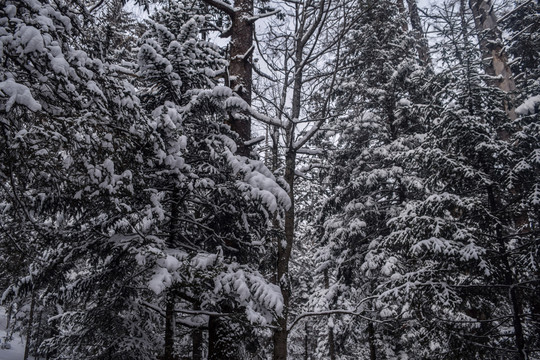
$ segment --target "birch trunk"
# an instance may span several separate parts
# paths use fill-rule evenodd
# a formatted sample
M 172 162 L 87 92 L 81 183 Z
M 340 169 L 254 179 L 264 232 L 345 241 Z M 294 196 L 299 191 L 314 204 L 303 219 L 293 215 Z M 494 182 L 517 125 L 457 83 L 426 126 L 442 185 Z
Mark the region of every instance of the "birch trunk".
M 508 63 L 508 58 L 502 42 L 502 33 L 498 26 L 497 19 L 492 0 L 469 0 L 469 6 L 473 14 L 484 65 L 485 72 L 491 77 L 490 81 L 492 85 L 497 87 L 507 93 L 512 93 L 516 88 L 512 73 Z M 505 101 L 504 106 L 506 113 L 511 120 L 516 120 L 515 108 L 509 101 Z

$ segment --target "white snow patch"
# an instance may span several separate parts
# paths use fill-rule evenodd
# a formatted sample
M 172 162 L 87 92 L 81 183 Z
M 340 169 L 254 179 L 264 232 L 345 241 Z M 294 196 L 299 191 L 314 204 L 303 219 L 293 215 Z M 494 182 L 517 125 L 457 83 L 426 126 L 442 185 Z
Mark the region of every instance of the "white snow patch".
M 518 115 L 522 115 L 524 116 L 530 114 L 534 114 L 537 106 L 540 106 L 540 95 L 536 95 L 529 98 L 522 104 L 518 107 L 516 108 L 516 112 Z
M 0 91 L 9 97 L 8 101 L 5 104 L 5 109 L 8 113 L 14 104 L 19 104 L 25 106 L 32 111 L 37 111 L 41 110 L 41 106 L 32 96 L 29 88 L 24 85 L 17 83 L 12 79 L 7 79 L 6 81 L 0 82 Z
M 4 348 L 0 347 L 0 360 L 19 360 L 23 359 L 24 355 L 24 351 L 25 343 L 23 338 L 18 334 L 13 334 L 13 338 L 7 342 L 9 347 L 10 348 Z M 0 344 L 4 344 L 6 339 L 7 331 L 6 333 L 7 318 L 6 309 L 0 306 Z M 29 360 L 33 360 L 33 356 L 29 356 Z

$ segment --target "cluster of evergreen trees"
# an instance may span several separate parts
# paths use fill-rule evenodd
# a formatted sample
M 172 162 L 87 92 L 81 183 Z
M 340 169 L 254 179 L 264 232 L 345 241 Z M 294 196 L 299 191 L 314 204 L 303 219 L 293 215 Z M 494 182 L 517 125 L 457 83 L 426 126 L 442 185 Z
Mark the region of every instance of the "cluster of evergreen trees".
M 25 335 L 27 356 L 49 359 L 439 359 L 540 359 L 540 5 L 537 1 L 441 0 L 421 10 L 415 0 L 287 0 L 280 2 L 244 0 L 174 0 L 128 4 L 123 0 L 5 0 L 0 6 L 0 299 L 8 317 L 8 333 Z M 231 38 L 225 47 L 218 36 Z

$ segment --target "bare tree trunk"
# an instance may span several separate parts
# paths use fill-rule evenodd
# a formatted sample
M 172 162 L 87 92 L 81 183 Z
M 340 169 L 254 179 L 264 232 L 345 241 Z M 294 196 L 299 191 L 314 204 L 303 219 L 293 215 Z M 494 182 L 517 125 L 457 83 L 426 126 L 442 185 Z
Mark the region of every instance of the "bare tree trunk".
M 291 206 L 285 213 L 285 238 L 277 244 L 278 251 L 277 268 L 277 281 L 283 297 L 283 311 L 281 315 L 277 320 L 277 328 L 274 333 L 273 339 L 274 347 L 273 360 L 287 360 L 287 355 L 288 317 L 290 302 L 291 292 L 289 274 L 289 264 L 294 238 L 295 215 L 294 200 L 294 183 L 296 159 L 296 153 L 293 149 L 289 149 L 286 155 L 285 170 L 285 180 L 289 187 L 289 195 L 291 202 Z
M 214 316 L 210 316 L 208 323 L 208 360 L 219 360 L 220 356 L 217 345 L 219 336 L 218 335 L 218 318 Z
M 508 58 L 502 42 L 502 36 L 501 31 L 498 26 L 497 19 L 491 0 L 469 0 L 469 5 L 473 13 L 485 70 L 487 74 L 491 77 L 491 84 L 508 93 L 515 91 L 516 87 L 508 62 Z M 516 120 L 515 107 L 506 100 L 504 106 L 508 117 L 512 120 Z
M 283 312 L 277 320 L 278 329 L 274 333 L 274 347 L 273 360 L 286 360 L 288 352 L 288 343 L 287 339 L 288 335 L 288 316 L 290 303 L 291 293 L 289 274 L 289 264 L 294 240 L 295 220 L 295 206 L 294 195 L 295 187 L 296 151 L 293 146 L 295 126 L 292 122 L 286 132 L 286 142 L 287 152 L 285 158 L 285 171 L 284 178 L 289 188 L 290 207 L 285 211 L 284 228 L 284 241 L 278 241 L 277 278 L 277 282 L 280 288 L 283 299 Z M 298 119 L 300 115 L 301 105 L 301 92 L 303 76 L 302 62 L 304 56 L 303 52 L 305 44 L 302 41 L 303 33 L 303 23 L 297 30 L 295 47 L 293 91 L 292 102 L 292 119 Z M 297 20 L 299 17 L 299 5 L 297 5 Z
M 419 57 L 421 66 L 430 66 L 432 63 L 427 40 L 423 32 L 421 20 L 419 14 L 416 0 L 407 0 L 412 29 L 415 37 L 417 41 L 417 50 Z
M 28 360 L 32 338 L 32 330 L 34 313 L 35 305 L 35 290 L 32 290 L 31 299 L 30 311 L 29 316 L 27 328 L 26 341 L 24 353 L 23 360 Z

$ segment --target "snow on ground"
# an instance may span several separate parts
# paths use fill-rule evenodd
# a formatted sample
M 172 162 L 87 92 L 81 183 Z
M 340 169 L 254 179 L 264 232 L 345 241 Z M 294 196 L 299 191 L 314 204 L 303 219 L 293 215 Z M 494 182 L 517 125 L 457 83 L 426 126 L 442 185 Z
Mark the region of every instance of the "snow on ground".
M 24 348 L 25 344 L 22 338 L 19 334 L 14 334 L 12 340 L 8 342 L 11 346 L 11 349 L 6 349 L 0 348 L 0 360 L 22 360 L 24 356 Z M 7 317 L 6 313 L 5 308 L 0 306 L 0 344 L 3 344 L 6 336 L 6 329 Z M 31 356 L 29 359 L 33 359 Z

